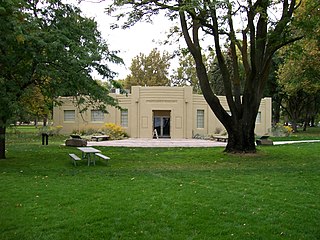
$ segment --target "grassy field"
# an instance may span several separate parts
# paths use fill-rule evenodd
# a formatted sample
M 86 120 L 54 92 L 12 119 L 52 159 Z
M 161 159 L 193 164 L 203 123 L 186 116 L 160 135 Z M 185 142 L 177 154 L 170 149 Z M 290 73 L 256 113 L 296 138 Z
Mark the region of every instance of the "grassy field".
M 33 134 L 9 134 L 7 144 L 7 160 L 0 160 L 0 191 L 1 195 L 0 208 L 1 239 L 184 239 L 320 239 L 320 156 L 320 143 L 300 144 L 281 146 L 260 147 L 257 154 L 248 156 L 240 155 L 230 155 L 223 153 L 223 148 L 132 148 L 98 147 L 102 152 L 111 158 L 109 164 L 99 160 L 96 166 L 87 167 L 85 162 L 74 168 L 67 153 L 81 153 L 75 148 L 61 146 L 65 137 L 50 137 L 48 146 L 42 146 L 40 137 Z
M 42 128 L 40 127 L 42 126 L 38 127 L 31 125 L 23 125 L 19 126 L 20 125 L 16 126 L 11 126 L 7 128 L 7 133 L 12 134 L 22 134 L 20 133 L 27 134 L 37 133 L 39 132 L 39 128 Z

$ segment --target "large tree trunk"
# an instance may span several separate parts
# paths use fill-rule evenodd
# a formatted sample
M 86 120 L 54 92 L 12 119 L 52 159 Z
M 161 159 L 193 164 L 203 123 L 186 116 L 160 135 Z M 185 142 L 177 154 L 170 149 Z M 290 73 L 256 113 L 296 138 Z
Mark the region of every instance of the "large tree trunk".
M 291 124 L 293 124 L 291 126 L 294 133 L 297 133 L 298 132 L 298 128 L 297 121 L 296 120 L 292 120 Z
M 46 113 L 43 118 L 43 127 L 46 127 L 47 125 L 48 117 Z
M 4 159 L 6 158 L 5 149 L 5 137 L 6 127 L 4 127 L 0 126 L 0 159 Z
M 275 96 L 277 97 L 273 97 L 273 103 L 272 101 L 273 107 L 273 124 L 275 125 L 280 122 L 281 105 L 281 97 Z
M 225 150 L 226 152 L 235 153 L 252 153 L 256 152 L 255 140 L 255 136 L 254 131 L 255 126 L 246 126 L 246 127 L 241 124 L 236 124 L 232 127 L 232 131 L 228 131 L 228 142 Z
M 315 127 L 315 117 L 313 114 L 310 118 L 310 127 Z
M 256 118 L 258 111 L 260 103 L 260 98 L 256 95 L 244 95 L 243 98 L 243 107 L 244 109 L 241 114 L 236 115 L 231 117 L 231 120 L 222 122 L 226 129 L 228 133 L 228 143 L 225 150 L 226 152 L 235 153 L 252 153 L 256 152 L 255 137 L 255 130 Z

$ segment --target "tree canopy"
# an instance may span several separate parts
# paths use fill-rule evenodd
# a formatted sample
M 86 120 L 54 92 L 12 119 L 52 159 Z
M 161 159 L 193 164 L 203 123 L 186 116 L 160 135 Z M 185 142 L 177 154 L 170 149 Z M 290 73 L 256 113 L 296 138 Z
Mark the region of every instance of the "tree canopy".
M 30 88 L 37 87 L 44 96 L 53 100 L 58 96 L 75 96 L 79 103 L 84 103 L 84 95 L 90 104 L 98 104 L 101 109 L 105 109 L 107 103 L 116 105 L 116 101 L 108 95 L 108 90 L 93 80 L 91 74 L 94 70 L 107 79 L 112 80 L 115 74 L 108 66 L 109 62 L 119 63 L 123 60 L 116 56 L 116 52 L 109 50 L 108 46 L 97 29 L 97 24 L 94 20 L 82 16 L 80 9 L 74 6 L 64 3 L 60 0 L 49 1 L 43 0 L 32 0 L 28 1 L 16 0 L 0 1 L 0 88 L 2 93 L 0 97 L 0 158 L 5 158 L 5 128 L 11 120 L 21 109 L 20 101 Z
M 174 70 L 172 76 L 171 75 L 172 80 L 171 80 L 173 85 L 176 86 L 184 86 L 188 85 L 193 87 L 193 92 L 196 93 L 201 93 L 201 89 L 198 80 L 197 76 L 196 69 L 192 55 L 187 51 L 183 49 L 180 50 L 179 59 L 179 64 L 178 68 Z M 206 55 L 203 56 L 205 64 L 209 64 Z
M 319 111 L 320 87 L 320 2 L 310 0 L 306 0 L 302 4 L 300 8 L 296 13 L 296 20 L 294 23 L 295 29 L 305 36 L 302 40 L 296 42 L 286 47 L 281 51 L 281 55 L 284 59 L 277 72 L 278 82 L 281 87 L 281 92 L 283 97 L 282 102 L 282 106 L 293 125 L 294 130 L 297 131 L 297 124 L 302 118 L 306 126 L 312 117 L 313 119 Z
M 161 11 L 166 11 L 167 18 L 180 20 L 180 31 L 195 62 L 197 74 L 203 95 L 211 109 L 226 129 L 228 133 L 228 142 L 226 152 L 256 152 L 254 129 L 260 103 L 267 82 L 273 54 L 282 47 L 301 38 L 300 33 L 295 32 L 291 25 L 294 11 L 299 7 L 300 2 L 295 0 L 247 0 L 243 1 L 221 0 L 201 0 L 197 1 L 183 0 L 139 0 L 135 1 L 127 0 L 115 0 L 109 7 L 109 12 L 121 9 L 120 17 L 127 16 L 125 27 L 131 26 L 137 22 L 152 19 L 152 15 L 157 14 Z M 225 110 L 211 88 L 207 69 L 202 57 L 204 49 L 209 45 L 214 50 L 222 77 L 224 90 L 229 108 Z M 243 82 L 241 78 L 241 71 L 237 52 L 240 52 L 244 71 Z M 228 65 L 224 52 L 230 53 L 230 65 Z M 121 8 L 129 5 L 131 8 Z
M 170 65 L 170 61 L 171 57 L 166 51 L 162 55 L 157 49 L 153 49 L 148 56 L 142 53 L 132 59 L 132 62 L 130 68 L 131 73 L 127 77 L 125 80 L 125 88 L 129 89 L 132 86 L 167 86 L 171 83 L 168 77 L 168 72 Z

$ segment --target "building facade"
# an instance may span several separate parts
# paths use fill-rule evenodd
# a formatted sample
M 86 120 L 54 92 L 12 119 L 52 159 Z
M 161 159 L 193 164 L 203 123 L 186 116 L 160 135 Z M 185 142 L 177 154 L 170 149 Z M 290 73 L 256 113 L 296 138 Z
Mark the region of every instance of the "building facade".
M 108 108 L 108 114 L 105 114 L 98 110 L 92 109 L 80 114 L 78 109 L 73 102 L 71 98 L 63 97 L 59 99 L 63 104 L 54 108 L 53 113 L 53 121 L 55 126 L 62 126 L 62 133 L 80 132 L 86 129 L 94 129 L 101 130 L 106 123 L 114 123 L 123 127 L 130 137 L 137 138 L 154 138 L 156 129 L 158 137 L 178 139 L 181 138 L 191 138 L 196 135 L 205 136 L 210 135 L 214 135 L 224 130 L 223 126 L 215 116 L 206 102 L 203 96 L 198 94 L 193 94 L 192 87 L 188 86 L 182 87 L 147 87 L 133 86 L 129 95 L 111 94 L 114 98 L 118 99 L 119 104 L 124 110 L 120 110 L 113 107 Z M 255 134 L 259 135 L 263 135 L 267 133 L 271 127 L 272 108 L 271 103 L 271 98 L 264 98 L 261 102 L 256 122 Z M 220 96 L 219 99 L 224 108 L 228 111 L 228 106 L 225 97 Z

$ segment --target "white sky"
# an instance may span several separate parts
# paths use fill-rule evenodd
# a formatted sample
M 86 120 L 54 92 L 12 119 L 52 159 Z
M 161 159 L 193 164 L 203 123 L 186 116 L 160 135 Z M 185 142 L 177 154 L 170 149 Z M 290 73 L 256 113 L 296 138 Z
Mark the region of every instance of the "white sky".
M 159 44 L 159 42 L 166 40 L 167 33 L 172 25 L 172 22 L 165 18 L 159 16 L 155 18 L 153 24 L 142 22 L 137 23 L 136 25 L 128 29 L 110 29 L 111 24 L 116 22 L 116 19 L 104 13 L 104 10 L 107 5 L 108 0 L 103 1 L 105 2 L 98 3 L 87 1 L 83 1 L 78 5 L 86 17 L 94 17 L 98 25 L 99 30 L 102 34 L 103 37 L 108 43 L 110 50 L 120 50 L 118 56 L 124 60 L 125 66 L 115 65 L 110 65 L 111 69 L 119 74 L 116 79 L 124 79 L 130 72 L 129 68 L 131 64 L 131 60 L 140 53 L 149 54 L 154 47 L 161 51 L 165 50 L 171 53 L 179 48 L 179 45 L 172 46 Z M 177 67 L 177 61 L 172 61 L 172 67 Z

